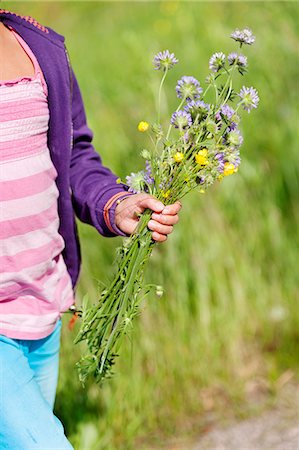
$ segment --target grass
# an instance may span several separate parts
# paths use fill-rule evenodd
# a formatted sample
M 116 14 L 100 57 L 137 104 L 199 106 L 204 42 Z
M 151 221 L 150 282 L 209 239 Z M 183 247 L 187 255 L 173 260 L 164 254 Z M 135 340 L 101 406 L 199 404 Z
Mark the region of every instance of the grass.
M 167 89 L 170 96 L 164 112 L 172 110 L 174 97 L 172 92 L 177 79 L 184 74 L 192 74 L 204 82 L 208 59 L 214 51 L 232 51 L 232 40 L 224 38 L 235 28 L 249 25 L 257 36 L 257 44 L 247 50 L 251 69 L 245 83 L 257 87 L 261 97 L 260 107 L 244 124 L 243 162 L 238 175 L 227 179 L 204 196 L 196 193 L 185 199 L 180 221 L 166 245 L 157 246 L 147 273 L 148 281 L 164 285 L 165 295 L 160 299 L 150 296 L 118 363 L 116 377 L 101 390 L 91 384 L 83 391 L 77 380 L 74 365 L 81 349 L 72 345 L 73 334 L 64 328 L 60 378 L 56 408 L 76 449 L 101 450 L 154 448 L 173 436 L 188 437 L 200 433 L 205 426 L 206 412 L 221 411 L 223 416 L 250 412 L 252 381 L 270 398 L 276 394 L 279 377 L 289 369 L 298 377 L 299 326 L 298 247 L 299 206 L 298 97 L 299 4 L 289 2 L 213 2 L 209 3 L 179 2 L 7 2 L 6 7 L 33 16 L 66 36 L 71 59 L 82 89 L 90 124 L 95 132 L 95 144 L 106 164 L 122 177 L 142 166 L 139 151 L 149 143 L 135 130 L 139 120 L 154 120 L 154 104 L 159 77 L 151 68 L 152 54 L 168 47 L 180 60 L 180 65 L 170 73 Z M 98 280 L 106 280 L 112 273 L 115 248 L 121 240 L 102 239 L 91 227 L 80 225 L 83 260 L 82 274 L 77 294 L 79 299 L 86 291 L 96 299 Z

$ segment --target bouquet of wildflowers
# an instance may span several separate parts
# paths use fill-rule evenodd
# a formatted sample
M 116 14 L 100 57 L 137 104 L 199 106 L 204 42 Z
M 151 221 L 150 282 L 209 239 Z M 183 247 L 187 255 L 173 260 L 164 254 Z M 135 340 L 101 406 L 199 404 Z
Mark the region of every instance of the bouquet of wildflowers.
M 140 122 L 138 129 L 149 133 L 153 146 L 151 150 L 143 150 L 142 155 L 145 159 L 145 169 L 126 178 L 132 192 L 145 192 L 153 195 L 167 205 L 183 198 L 186 194 L 195 189 L 205 192 L 213 183 L 237 172 L 240 164 L 240 150 L 243 140 L 239 127 L 240 119 L 239 111 L 243 109 L 248 112 L 257 107 L 259 100 L 257 91 L 252 87 L 243 86 L 238 93 L 233 89 L 233 78 L 236 73 L 243 75 L 247 72 L 247 57 L 240 52 L 234 51 L 227 56 L 222 52 L 214 53 L 209 61 L 209 73 L 205 81 L 206 85 L 205 90 L 194 76 L 184 76 L 177 82 L 176 93 L 179 100 L 179 105 L 171 117 L 165 131 L 160 122 L 160 108 L 162 88 L 168 72 L 179 62 L 174 54 L 167 50 L 157 54 L 153 59 L 154 68 L 163 72 L 158 94 L 158 107 L 157 122 L 149 126 L 148 122 Z M 144 268 L 155 245 L 147 226 L 152 211 L 146 211 L 140 218 L 137 230 L 131 237 L 125 238 L 122 247 L 118 249 L 116 273 L 110 285 L 103 288 L 97 304 L 91 306 L 83 302 L 82 315 L 82 325 L 75 342 L 86 341 L 88 351 L 78 363 L 80 379 L 83 383 L 89 375 L 93 375 L 97 383 L 112 375 L 112 369 L 124 337 L 132 330 L 133 318 L 139 313 L 140 303 L 150 290 L 150 286 L 144 286 L 143 281 Z M 231 38 L 242 46 L 254 44 L 255 38 L 248 28 L 232 32 Z M 163 289 L 157 285 L 156 295 L 162 295 Z

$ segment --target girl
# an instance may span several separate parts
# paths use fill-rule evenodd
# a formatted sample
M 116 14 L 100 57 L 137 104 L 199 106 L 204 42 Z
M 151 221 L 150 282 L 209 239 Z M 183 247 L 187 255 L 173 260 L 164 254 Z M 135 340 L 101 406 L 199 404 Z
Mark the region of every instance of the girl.
M 149 208 L 153 211 L 149 226 L 153 239 L 159 242 L 165 241 L 178 219 L 179 203 L 165 207 L 161 202 L 147 194 L 130 194 L 126 185 L 116 183 L 117 177 L 101 163 L 101 159 L 92 146 L 92 133 L 87 125 L 80 91 L 69 61 L 63 37 L 28 16 L 24 17 L 5 10 L 0 10 L 0 240 L 0 448 L 20 450 L 47 449 L 72 449 L 65 436 L 61 422 L 53 415 L 53 408 L 57 380 L 61 314 L 74 304 L 74 288 L 78 278 L 80 263 L 80 253 L 74 214 L 81 220 L 94 226 L 103 236 L 130 235 L 136 227 L 138 214 Z

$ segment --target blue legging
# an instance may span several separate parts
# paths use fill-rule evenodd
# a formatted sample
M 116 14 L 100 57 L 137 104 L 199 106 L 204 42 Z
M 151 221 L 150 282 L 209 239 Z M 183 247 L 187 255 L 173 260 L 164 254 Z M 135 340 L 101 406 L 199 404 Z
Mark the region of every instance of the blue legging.
M 13 339 L 0 335 L 0 450 L 72 450 L 73 448 L 65 436 L 62 424 L 53 413 L 58 374 L 61 321 L 58 322 L 55 329 L 51 335 L 45 338 L 37 340 L 27 340 Z

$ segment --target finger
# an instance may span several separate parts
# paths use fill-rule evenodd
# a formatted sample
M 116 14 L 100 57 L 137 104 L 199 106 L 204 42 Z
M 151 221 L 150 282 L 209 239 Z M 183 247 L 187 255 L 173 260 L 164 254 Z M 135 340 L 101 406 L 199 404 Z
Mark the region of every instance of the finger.
M 152 238 L 157 242 L 165 242 L 167 240 L 167 236 L 159 233 L 155 231 L 152 234 Z
M 158 222 L 165 225 L 173 225 L 177 224 L 179 220 L 179 216 L 177 215 L 168 215 L 153 213 L 151 218 Z
M 179 201 L 171 205 L 168 205 L 163 209 L 162 214 L 170 215 L 174 215 L 178 213 L 180 210 L 182 206 L 180 202 Z
M 163 235 L 167 235 L 171 233 L 173 231 L 173 227 L 171 226 L 161 224 L 153 220 L 150 220 L 148 223 L 148 227 L 151 231 L 155 231 Z
M 146 195 L 146 197 L 142 199 L 138 202 L 138 206 L 144 209 L 146 209 L 148 208 L 158 213 L 163 211 L 164 207 L 165 207 L 163 203 L 155 198 L 149 195 Z

